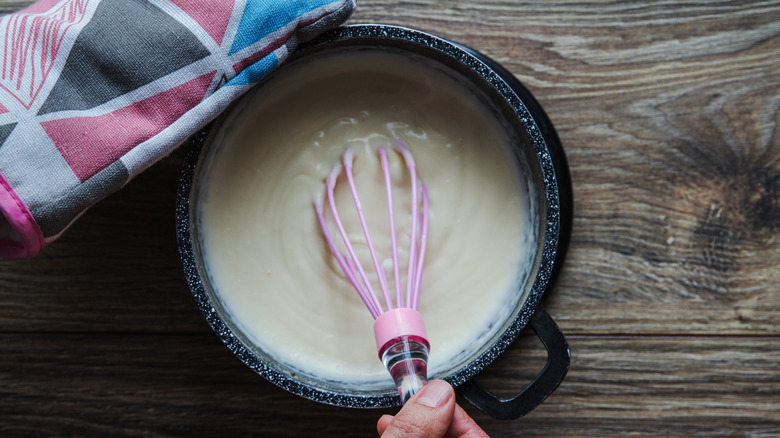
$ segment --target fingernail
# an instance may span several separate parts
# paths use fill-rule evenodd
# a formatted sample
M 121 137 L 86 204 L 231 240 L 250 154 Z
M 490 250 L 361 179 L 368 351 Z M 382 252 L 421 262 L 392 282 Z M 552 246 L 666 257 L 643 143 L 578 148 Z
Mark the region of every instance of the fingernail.
M 448 400 L 451 394 L 452 390 L 449 384 L 444 381 L 438 380 L 429 383 L 423 388 L 417 400 L 418 403 L 433 408 L 437 408 L 443 406 Z

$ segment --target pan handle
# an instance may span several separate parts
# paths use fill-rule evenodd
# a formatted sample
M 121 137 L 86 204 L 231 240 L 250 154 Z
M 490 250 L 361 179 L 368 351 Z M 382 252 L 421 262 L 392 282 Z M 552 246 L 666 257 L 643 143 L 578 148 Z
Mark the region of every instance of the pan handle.
M 562 332 L 545 309 L 540 304 L 529 322 L 531 326 L 549 353 L 546 365 L 533 381 L 521 392 L 517 396 L 508 399 L 500 398 L 477 383 L 472 379 L 458 387 L 458 392 L 473 405 L 486 414 L 496 419 L 516 419 L 524 416 L 544 401 L 559 385 L 569 370 L 570 362 L 570 350 Z

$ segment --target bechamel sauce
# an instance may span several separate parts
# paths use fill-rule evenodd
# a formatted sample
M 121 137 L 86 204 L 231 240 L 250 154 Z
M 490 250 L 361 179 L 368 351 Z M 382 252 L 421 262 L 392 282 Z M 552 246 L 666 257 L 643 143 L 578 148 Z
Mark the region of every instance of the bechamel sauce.
M 337 59 L 322 57 L 291 67 L 260 88 L 237 116 L 229 120 L 217 138 L 221 145 L 205 168 L 207 176 L 198 202 L 199 224 L 205 261 L 219 299 L 238 329 L 259 348 L 296 371 L 323 381 L 335 381 L 366 390 L 393 386 L 378 358 L 372 331 L 372 317 L 333 260 L 320 234 L 311 202 L 324 196 L 324 179 L 348 146 L 356 151 L 355 171 L 363 205 L 371 218 L 385 217 L 386 205 L 375 149 L 399 138 L 411 150 L 430 195 L 430 231 L 420 303 L 431 345 L 429 375 L 445 372 L 483 345 L 509 316 L 519 298 L 518 285 L 526 275 L 535 247 L 526 184 L 506 145 L 509 140 L 474 96 L 450 77 L 424 63 L 383 51 L 336 54 Z M 394 193 L 400 223 L 401 235 L 408 235 L 408 174 L 397 154 L 391 153 Z M 338 208 L 345 216 L 354 210 L 344 181 L 337 186 Z M 378 219 L 370 219 L 374 239 L 387 243 L 389 234 Z M 347 228 L 359 233 L 353 219 Z

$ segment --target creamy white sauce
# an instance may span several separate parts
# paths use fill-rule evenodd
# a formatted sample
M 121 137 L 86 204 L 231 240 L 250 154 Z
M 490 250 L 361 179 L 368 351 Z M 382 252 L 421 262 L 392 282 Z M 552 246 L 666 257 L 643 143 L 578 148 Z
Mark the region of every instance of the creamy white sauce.
M 251 95 L 225 123 L 204 166 L 197 206 L 204 259 L 218 298 L 234 324 L 253 345 L 295 372 L 324 381 L 336 381 L 363 391 L 393 386 L 378 357 L 372 331 L 373 319 L 332 258 L 321 235 L 311 203 L 323 196 L 326 176 L 348 146 L 357 151 L 355 170 L 363 205 L 371 218 L 372 236 L 387 248 L 386 206 L 376 148 L 400 139 L 411 150 L 430 195 L 430 230 L 420 304 L 431 346 L 429 373 L 432 377 L 458 366 L 497 332 L 520 298 L 520 284 L 527 275 L 535 247 L 527 185 L 508 146 L 509 139 L 476 97 L 452 78 L 422 62 L 382 51 L 337 54 L 289 67 Z M 409 197 L 408 176 L 397 154 L 391 154 L 400 233 L 408 236 Z M 340 180 L 337 192 L 339 211 L 346 215 L 354 211 L 344 182 Z M 359 230 L 352 219 L 347 228 Z M 402 260 L 407 252 L 402 244 Z

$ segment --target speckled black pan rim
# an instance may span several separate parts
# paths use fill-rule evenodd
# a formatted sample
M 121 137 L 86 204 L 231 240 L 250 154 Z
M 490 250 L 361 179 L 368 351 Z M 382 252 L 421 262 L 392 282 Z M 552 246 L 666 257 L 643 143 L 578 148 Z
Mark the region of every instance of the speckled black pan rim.
M 543 220 L 546 224 L 539 266 L 530 293 L 509 326 L 474 360 L 445 378 L 454 386 L 459 386 L 476 375 L 503 353 L 527 325 L 546 290 L 556 263 L 562 262 L 558 252 L 561 217 L 561 209 L 556 174 L 547 139 L 558 142 L 557 137 L 553 139 L 545 138 L 537 123 L 537 118 L 543 117 L 546 124 L 552 126 L 543 113 L 533 114 L 502 76 L 465 47 L 427 33 L 403 27 L 377 24 L 347 26 L 328 31 L 316 39 L 302 46 L 291 56 L 291 60 L 334 45 L 379 47 L 390 46 L 428 56 L 474 75 L 487 83 L 509 104 L 528 135 L 538 160 L 546 200 Z M 229 349 L 248 366 L 274 384 L 292 393 L 315 401 L 338 406 L 358 408 L 381 408 L 401 405 L 399 398 L 393 394 L 381 395 L 370 395 L 343 393 L 317 388 L 290 377 L 262 360 L 246 348 L 220 317 L 204 286 L 191 235 L 190 197 L 201 149 L 207 144 L 209 127 L 191 139 L 191 150 L 184 162 L 177 195 L 176 217 L 178 245 L 186 279 L 199 308 L 212 328 Z

